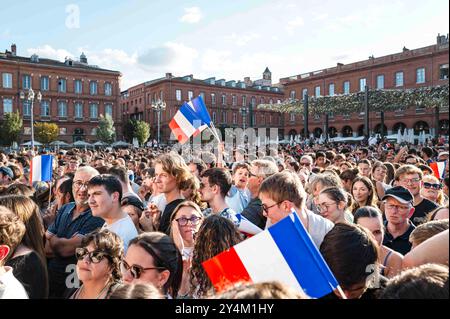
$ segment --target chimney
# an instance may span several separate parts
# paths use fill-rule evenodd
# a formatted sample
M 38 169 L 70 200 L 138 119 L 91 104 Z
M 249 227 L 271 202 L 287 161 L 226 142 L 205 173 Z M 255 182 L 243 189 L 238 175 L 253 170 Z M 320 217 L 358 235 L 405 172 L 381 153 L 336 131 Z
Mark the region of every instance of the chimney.
M 16 49 L 16 44 L 12 44 L 11 47 L 11 51 L 13 56 L 16 56 L 17 51 L 16 53 L 16 51 L 17 47 Z
M 166 76 L 164 76 L 168 79 L 171 79 L 172 77 L 172 73 L 166 73 Z

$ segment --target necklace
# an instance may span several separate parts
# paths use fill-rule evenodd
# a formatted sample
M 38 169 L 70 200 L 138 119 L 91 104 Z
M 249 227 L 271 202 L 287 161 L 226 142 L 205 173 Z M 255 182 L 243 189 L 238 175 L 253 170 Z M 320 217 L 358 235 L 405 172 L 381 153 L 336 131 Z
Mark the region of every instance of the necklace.
M 95 299 L 99 299 L 102 294 L 104 293 L 107 288 L 109 288 L 109 283 L 107 283 L 99 293 L 96 297 Z M 78 291 L 78 292 L 75 298 L 73 299 L 80 299 L 80 296 L 84 290 L 84 284 Z

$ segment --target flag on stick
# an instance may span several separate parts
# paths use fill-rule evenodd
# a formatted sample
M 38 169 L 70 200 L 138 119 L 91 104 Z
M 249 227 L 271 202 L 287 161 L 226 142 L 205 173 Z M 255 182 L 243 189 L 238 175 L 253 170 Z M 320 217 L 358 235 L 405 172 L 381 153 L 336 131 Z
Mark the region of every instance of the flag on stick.
M 53 164 L 53 155 L 41 155 L 33 157 L 31 164 L 30 171 L 30 182 L 32 183 L 36 181 L 42 181 L 47 182 L 52 180 Z

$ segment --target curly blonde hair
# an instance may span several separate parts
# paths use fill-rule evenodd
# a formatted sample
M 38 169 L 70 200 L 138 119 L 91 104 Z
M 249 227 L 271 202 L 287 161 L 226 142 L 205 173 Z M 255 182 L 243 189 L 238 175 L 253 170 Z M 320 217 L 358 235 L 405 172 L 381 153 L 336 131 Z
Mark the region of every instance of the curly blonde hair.
M 5 261 L 10 257 L 15 249 L 20 243 L 25 233 L 25 226 L 18 216 L 12 212 L 7 208 L 3 206 L 0 206 L 0 245 L 5 245 L 9 247 L 10 251 L 6 258 L 0 262 L 0 266 L 3 266 Z

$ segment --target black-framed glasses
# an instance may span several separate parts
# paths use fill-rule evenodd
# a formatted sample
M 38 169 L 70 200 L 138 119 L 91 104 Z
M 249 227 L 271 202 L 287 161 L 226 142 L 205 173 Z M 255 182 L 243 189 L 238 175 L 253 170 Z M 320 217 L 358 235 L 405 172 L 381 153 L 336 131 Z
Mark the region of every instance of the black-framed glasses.
M 142 274 L 143 273 L 147 270 L 163 270 L 166 268 L 162 267 L 147 267 L 145 268 L 139 265 L 134 264 L 130 266 L 125 260 L 122 260 L 120 264 L 122 274 L 123 273 L 130 272 L 130 273 L 134 279 L 139 279 Z
M 250 171 L 249 172 L 249 177 L 258 177 L 258 175 L 254 174 Z
M 304 163 L 300 162 L 300 165 L 303 166 L 311 166 L 311 163 Z
M 191 222 L 192 225 L 197 225 L 200 221 L 201 219 L 202 218 L 194 215 L 190 217 L 192 218 L 181 217 L 177 219 L 174 219 L 178 222 L 179 226 L 185 226 L 189 223 L 187 222 Z
M 99 263 L 106 257 L 110 257 L 109 255 L 104 252 L 96 250 L 96 251 L 89 252 L 87 248 L 76 248 L 75 253 L 76 258 L 81 261 L 82 260 L 87 256 L 90 263 L 95 263 L 93 264 Z
M 423 183 L 425 184 L 423 184 L 425 188 L 429 189 L 440 190 L 442 187 L 442 185 L 438 183 L 438 184 L 426 182 Z
M 262 204 L 262 208 L 264 212 L 268 213 L 268 210 L 275 206 L 280 205 L 283 201 L 276 203 L 270 206 L 268 206 L 264 204 Z

